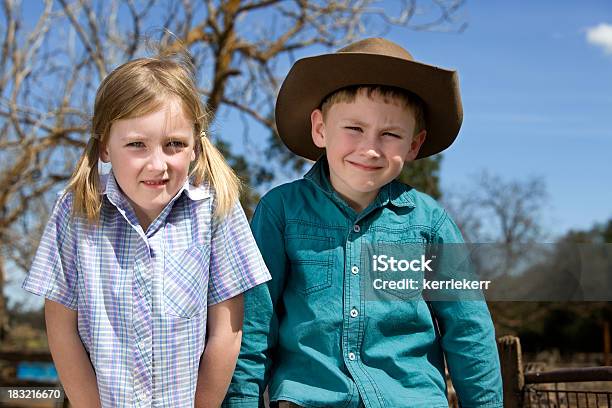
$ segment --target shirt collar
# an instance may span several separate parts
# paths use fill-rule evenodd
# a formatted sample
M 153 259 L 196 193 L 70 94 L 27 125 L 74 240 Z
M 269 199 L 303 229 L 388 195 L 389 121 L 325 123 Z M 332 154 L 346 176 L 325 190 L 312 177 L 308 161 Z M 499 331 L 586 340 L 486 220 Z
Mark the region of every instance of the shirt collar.
M 195 186 L 190 183 L 188 178 L 177 195 L 184 191 L 185 191 L 188 197 L 193 201 L 198 201 L 206 199 L 211 197 L 211 189 L 209 185 L 203 182 L 200 186 Z
M 112 171 L 112 169 L 109 173 L 101 176 L 101 183 L 104 187 L 101 195 L 106 195 L 108 199 L 111 203 L 117 207 L 124 208 L 126 207 L 127 201 L 125 197 L 121 191 L 119 187 Z
M 315 184 L 318 188 L 322 189 L 326 194 L 331 195 L 334 193 L 333 188 L 329 179 L 329 169 L 327 160 L 325 155 L 322 155 L 314 164 L 310 170 L 303 176 L 303 178 L 310 181 Z
M 412 187 L 393 179 L 391 182 L 381 187 L 377 196 L 376 201 L 383 205 L 390 203 L 396 207 L 415 207 L 415 203 L 412 197 Z M 304 179 L 309 180 L 331 197 L 335 192 L 329 178 L 329 166 L 325 155 L 322 155 L 315 163 L 309 171 L 304 175 Z
M 101 195 L 106 195 L 111 202 L 116 205 L 121 205 L 127 202 L 125 197 L 119 187 L 111 169 L 111 172 L 101 176 L 101 183 L 104 187 Z M 184 192 L 193 201 L 199 201 L 211 197 L 210 187 L 204 183 L 199 186 L 193 186 L 187 179 L 175 196 L 172 201 L 179 197 Z

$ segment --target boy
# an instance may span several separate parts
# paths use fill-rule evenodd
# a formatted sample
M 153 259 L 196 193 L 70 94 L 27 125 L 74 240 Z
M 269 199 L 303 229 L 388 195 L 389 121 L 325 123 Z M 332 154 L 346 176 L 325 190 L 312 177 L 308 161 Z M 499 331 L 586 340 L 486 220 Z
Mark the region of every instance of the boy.
M 286 145 L 297 154 L 317 162 L 303 179 L 273 189 L 260 201 L 252 222 L 254 234 L 273 280 L 246 293 L 244 333 L 240 356 L 224 407 L 262 407 L 264 389 L 268 386 L 271 403 L 284 407 L 448 407 L 444 371 L 445 356 L 462 407 L 502 407 L 501 379 L 493 326 L 485 302 L 425 302 L 420 295 L 403 297 L 398 291 L 396 301 L 372 299 L 372 283 L 367 274 L 371 258 L 365 255 L 369 246 L 399 245 L 404 247 L 437 243 L 462 243 L 461 233 L 443 209 L 431 198 L 395 180 L 405 163 L 440 152 L 454 141 L 461 125 L 462 110 L 456 73 L 414 61 L 408 51 L 385 39 L 365 39 L 337 52 L 296 61 L 280 89 L 276 107 L 277 130 Z M 437 332 L 434 317 L 441 329 Z

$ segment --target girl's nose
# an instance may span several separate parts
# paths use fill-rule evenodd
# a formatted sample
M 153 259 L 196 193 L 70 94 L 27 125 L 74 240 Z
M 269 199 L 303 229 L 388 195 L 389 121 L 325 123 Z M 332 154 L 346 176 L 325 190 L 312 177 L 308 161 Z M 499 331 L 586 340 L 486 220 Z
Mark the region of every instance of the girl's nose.
M 164 155 L 162 151 L 156 150 L 151 155 L 149 160 L 148 165 L 149 170 L 156 172 L 162 172 L 167 170 L 167 163 Z

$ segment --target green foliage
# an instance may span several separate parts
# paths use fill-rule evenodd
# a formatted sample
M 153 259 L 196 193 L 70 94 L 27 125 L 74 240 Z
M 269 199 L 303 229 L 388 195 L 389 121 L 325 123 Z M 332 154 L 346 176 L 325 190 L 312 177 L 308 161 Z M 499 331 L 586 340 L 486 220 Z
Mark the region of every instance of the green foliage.
M 562 239 L 563 241 L 577 243 L 612 243 L 612 218 L 606 222 L 608 223 L 597 224 L 590 229 L 581 231 L 579 230 L 570 230 Z
M 296 177 L 302 174 L 309 161 L 295 154 L 288 149 L 277 134 L 274 132 L 270 132 L 267 142 L 268 146 L 267 157 L 271 162 L 277 164 L 275 165 L 286 173 L 295 175 Z
M 523 350 L 529 352 L 538 352 L 551 349 L 557 349 L 561 352 L 601 352 L 602 343 L 601 326 L 600 322 L 591 316 L 584 316 L 584 308 L 590 305 L 583 303 L 555 303 L 539 302 L 534 304 L 534 308 L 545 308 L 546 312 L 539 321 L 521 327 L 516 334 L 520 337 Z
M 236 173 L 240 179 L 243 185 L 240 198 L 241 203 L 246 215 L 250 220 L 255 208 L 261 197 L 256 191 L 255 188 L 273 179 L 273 174 L 266 168 L 256 163 L 249 163 L 243 155 L 235 154 L 230 151 L 228 144 L 218 139 L 215 144 L 226 159 L 228 163 Z
M 442 158 L 442 154 L 437 155 L 414 161 L 406 164 L 403 169 L 398 179 L 402 182 L 411 186 L 422 192 L 431 195 L 434 199 L 438 199 L 442 196 L 439 184 L 439 177 L 440 165 Z

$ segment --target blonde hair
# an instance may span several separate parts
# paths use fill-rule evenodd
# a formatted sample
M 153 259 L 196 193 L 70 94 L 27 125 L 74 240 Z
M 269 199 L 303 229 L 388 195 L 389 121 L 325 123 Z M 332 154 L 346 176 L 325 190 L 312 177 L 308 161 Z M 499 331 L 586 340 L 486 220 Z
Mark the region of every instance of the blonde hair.
M 206 135 L 205 130 L 208 124 L 207 112 L 199 96 L 195 82 L 195 71 L 189 55 L 185 52 L 174 55 L 135 59 L 118 67 L 104 79 L 97 90 L 91 127 L 91 136 L 65 191 L 73 193 L 73 215 L 82 216 L 91 222 L 99 221 L 102 199 L 98 168 L 100 146 L 107 141 L 112 124 L 118 120 L 142 116 L 159 110 L 169 98 L 178 97 L 185 115 L 193 120 L 194 140 L 196 159 L 192 162 L 189 175 L 193 184 L 198 187 L 205 181 L 210 184 L 215 193 L 214 215 L 219 218 L 227 215 L 238 200 L 241 185 L 239 179 Z
M 417 134 L 426 127 L 423 101 L 416 95 L 404 89 L 389 86 L 377 85 L 357 85 L 343 88 L 342 88 L 327 96 L 323 101 L 321 105 L 321 109 L 324 118 L 332 106 L 337 103 L 353 103 L 359 92 L 365 92 L 366 96 L 371 99 L 373 95 L 377 95 L 383 98 L 386 103 L 399 102 L 404 106 L 412 110 L 415 120 L 415 127 L 414 134 Z

